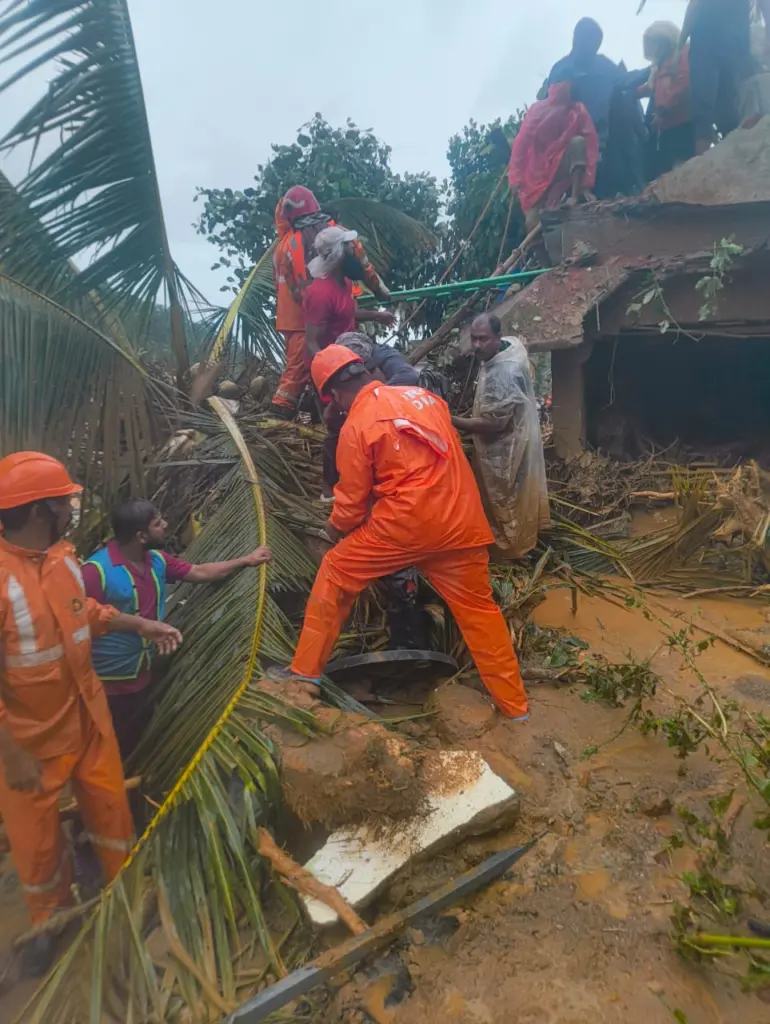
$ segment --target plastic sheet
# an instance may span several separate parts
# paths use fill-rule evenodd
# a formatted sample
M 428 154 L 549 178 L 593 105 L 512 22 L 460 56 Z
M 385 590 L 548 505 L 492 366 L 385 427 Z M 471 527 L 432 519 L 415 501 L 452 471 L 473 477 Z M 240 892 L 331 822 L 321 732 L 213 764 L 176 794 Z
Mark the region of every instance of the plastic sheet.
M 474 435 L 477 474 L 483 499 L 498 546 L 508 558 L 521 558 L 535 547 L 540 529 L 549 524 L 549 512 L 545 464 L 539 418 L 529 367 L 528 352 L 517 338 L 507 338 L 508 347 L 480 368 L 472 416 L 492 419 L 508 424 L 499 436 L 487 438 Z

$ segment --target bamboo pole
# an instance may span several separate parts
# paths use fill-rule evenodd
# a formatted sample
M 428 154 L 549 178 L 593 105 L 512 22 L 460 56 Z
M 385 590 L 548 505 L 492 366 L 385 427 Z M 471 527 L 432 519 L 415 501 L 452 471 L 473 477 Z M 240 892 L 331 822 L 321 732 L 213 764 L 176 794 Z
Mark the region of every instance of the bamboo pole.
M 455 327 L 464 321 L 475 304 L 484 293 L 483 289 L 474 293 L 439 329 L 435 334 L 418 345 L 407 355 L 407 360 L 414 366 L 444 341 Z M 515 264 L 542 233 L 542 225 L 538 224 L 526 237 L 519 247 L 513 252 L 506 262 L 496 269 L 491 278 L 504 276 Z

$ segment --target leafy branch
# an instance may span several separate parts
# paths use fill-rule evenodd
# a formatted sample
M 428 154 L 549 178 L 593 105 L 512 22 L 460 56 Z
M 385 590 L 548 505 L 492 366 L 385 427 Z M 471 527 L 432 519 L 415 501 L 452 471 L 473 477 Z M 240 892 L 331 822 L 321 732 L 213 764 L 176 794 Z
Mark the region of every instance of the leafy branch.
M 695 287 L 702 297 L 703 302 L 699 310 L 699 320 L 704 321 L 715 319 L 718 313 L 719 297 L 725 286 L 725 281 L 735 260 L 744 253 L 744 247 L 729 239 L 723 238 L 719 243 L 715 243 L 713 253 L 709 263 L 710 273 L 697 281 Z

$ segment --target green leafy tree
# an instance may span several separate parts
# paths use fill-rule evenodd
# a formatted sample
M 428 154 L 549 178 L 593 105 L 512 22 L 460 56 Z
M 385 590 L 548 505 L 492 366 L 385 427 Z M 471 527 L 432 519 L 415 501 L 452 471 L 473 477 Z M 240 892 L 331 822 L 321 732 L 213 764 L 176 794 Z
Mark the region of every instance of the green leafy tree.
M 198 224 L 199 231 L 223 253 L 213 269 L 224 267 L 230 271 L 228 283 L 235 288 L 243 282 L 275 237 L 274 215 L 277 201 L 292 185 L 305 184 L 313 190 L 323 207 L 344 219 L 347 213 L 344 201 L 354 199 L 375 200 L 411 217 L 433 231 L 437 229 L 441 207 L 441 195 L 436 179 L 428 173 L 395 174 L 390 165 L 391 149 L 367 129 L 361 129 L 349 119 L 343 127 L 333 128 L 319 113 L 300 130 L 294 143 L 272 145 L 272 157 L 266 164 L 258 166 L 253 185 L 242 190 L 199 188 L 196 198 L 205 202 Z M 414 280 L 419 271 L 423 257 L 416 253 L 411 259 L 400 261 L 398 269 L 389 279 L 390 286 L 402 287 Z M 334 204 L 341 200 L 339 212 Z
M 484 126 L 472 120 L 449 142 L 448 158 L 451 170 L 450 180 L 445 185 L 446 210 L 450 227 L 445 241 L 447 262 L 466 246 L 451 275 L 452 279 L 469 279 L 488 276 L 496 267 L 522 240 L 524 233 L 524 218 L 518 202 L 514 199 L 504 177 L 510 153 L 510 146 L 520 127 L 523 113 L 519 112 L 502 122 L 498 120 Z M 472 235 L 482 213 L 484 219 Z

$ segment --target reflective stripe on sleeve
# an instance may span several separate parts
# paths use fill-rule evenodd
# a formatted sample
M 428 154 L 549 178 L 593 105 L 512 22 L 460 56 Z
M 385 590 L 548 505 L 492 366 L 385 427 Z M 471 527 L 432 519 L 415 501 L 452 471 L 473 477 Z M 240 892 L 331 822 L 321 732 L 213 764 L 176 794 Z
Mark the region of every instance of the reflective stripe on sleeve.
M 75 579 L 81 592 L 85 592 L 81 569 L 74 560 L 69 556 L 65 556 L 64 561 L 70 571 Z
M 28 884 L 22 884 L 23 891 L 31 895 L 43 895 L 60 887 L 63 879 L 63 874 L 62 872 L 64 859 L 67 855 L 65 852 L 53 876 L 48 882 L 36 885 Z
M 37 642 L 32 618 L 24 590 L 15 576 L 9 574 L 7 586 L 8 597 L 11 605 L 17 629 L 20 655 L 31 655 L 37 651 Z
M 87 625 L 73 632 L 72 636 L 75 643 L 78 644 L 90 639 L 91 634 L 90 627 Z
M 126 840 L 117 839 L 99 836 L 88 832 L 87 837 L 94 845 L 110 850 L 119 852 L 130 853 L 136 844 L 136 838 L 132 837 Z

